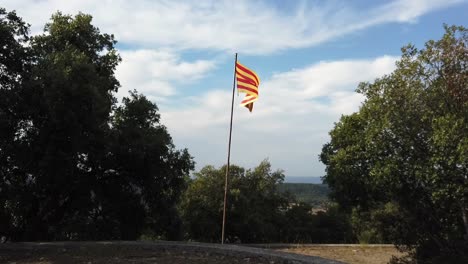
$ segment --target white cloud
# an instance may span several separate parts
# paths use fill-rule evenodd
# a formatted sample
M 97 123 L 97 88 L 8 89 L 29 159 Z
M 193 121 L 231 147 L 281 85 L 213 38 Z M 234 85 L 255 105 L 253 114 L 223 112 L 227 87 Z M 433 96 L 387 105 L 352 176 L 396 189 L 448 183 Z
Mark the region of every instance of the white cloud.
M 356 83 L 362 80 L 369 80 L 387 70 L 389 65 L 394 63 L 396 57 L 384 56 L 372 61 L 366 60 L 354 60 L 334 61 L 330 62 L 324 61 L 310 67 L 273 75 L 272 79 L 265 84 L 266 87 L 271 87 L 271 90 L 275 91 L 275 96 L 281 96 L 308 99 L 315 98 L 328 95 L 333 92 L 342 89 L 342 87 L 351 83 Z
M 244 0 L 232 1 L 208 0 L 194 1 L 140 0 L 130 1 L 120 0 L 116 1 L 104 0 L 100 1 L 82 0 L 43 0 L 39 1 L 27 0 L 7 0 L 2 4 L 9 9 L 17 9 L 20 16 L 33 25 L 33 32 L 39 32 L 52 13 L 57 10 L 74 14 L 80 11 L 92 14 L 97 25 L 105 32 L 113 33 L 120 42 L 139 47 L 154 48 L 169 47 L 179 49 L 206 49 L 222 51 L 236 51 L 246 54 L 265 54 L 291 48 L 297 48 L 313 46 L 331 39 L 373 26 L 385 23 L 400 23 L 413 22 L 426 13 L 459 3 L 464 0 L 396 0 L 380 6 L 362 10 L 354 8 L 347 2 L 340 1 L 310 2 L 303 1 L 290 12 L 283 11 L 271 5 L 266 1 L 252 1 Z
M 255 103 L 254 112 L 250 113 L 238 105 L 240 98 L 236 99 L 234 118 L 232 157 L 232 162 L 247 166 L 253 166 L 268 156 L 274 165 L 286 170 L 288 175 L 296 175 L 305 170 L 316 171 L 322 167 L 317 158 L 322 146 L 328 139 L 328 132 L 339 118 L 341 114 L 349 114 L 357 110 L 363 99 L 361 95 L 353 92 L 360 81 L 371 81 L 393 71 L 397 57 L 383 56 L 375 59 L 361 60 L 324 61 L 304 68 L 277 74 L 261 84 L 259 101 Z M 231 92 L 215 90 L 195 98 L 190 98 L 191 106 L 183 108 L 162 109 L 162 117 L 179 147 L 188 147 L 200 165 L 225 163 L 229 125 Z
M 464 0 L 452 0 L 448 1 L 432 0 L 400 0 L 391 2 L 381 7 L 376 9 L 375 15 L 376 17 L 380 16 L 382 22 L 388 21 L 403 22 L 414 22 L 420 16 L 426 13 L 452 5 L 460 3 L 465 2 Z
M 99 27 L 101 32 L 112 33 L 125 49 L 120 52 L 124 61 L 117 67 L 116 75 L 122 85 L 118 97 L 124 96 L 128 90 L 136 89 L 160 104 L 163 122 L 169 129 L 178 147 L 188 147 L 200 165 L 225 163 L 228 133 L 231 91 L 213 90 L 192 97 L 184 96 L 180 86 L 199 81 L 215 68 L 219 59 L 215 57 L 234 51 L 244 54 L 263 55 L 289 49 L 310 47 L 378 25 L 389 23 L 415 23 L 422 15 L 466 1 L 462 0 L 397 0 L 364 8 L 358 8 L 348 1 L 292 1 L 294 6 L 286 11 L 268 1 L 226 0 L 175 1 L 165 0 L 3 0 L 1 5 L 9 10 L 15 9 L 25 21 L 32 24 L 32 33 L 39 33 L 54 11 L 59 10 L 66 14 L 75 14 L 80 11 L 94 15 L 93 24 Z M 396 57 L 384 56 L 376 59 L 327 61 L 266 77 L 260 88 L 260 98 L 251 114 L 236 105 L 233 136 L 232 161 L 248 167 L 256 165 L 262 158 L 269 157 L 273 165 L 286 169 L 288 175 L 298 175 L 300 171 L 319 171 L 323 167 L 317 160 L 322 144 L 328 140 L 328 132 L 341 114 L 347 114 L 356 110 L 364 98 L 353 92 L 359 82 L 373 79 L 393 70 Z M 215 58 L 208 60 L 198 59 L 200 53 Z M 193 60 L 181 55 L 194 52 Z M 209 83 L 212 88 L 217 83 Z
M 174 85 L 196 81 L 204 77 L 206 73 L 215 67 L 215 62 L 208 60 L 197 60 L 192 62 L 182 61 L 180 57 L 174 53 L 169 51 L 153 50 L 136 50 L 134 51 L 121 51 L 122 63 L 116 68 L 116 76 L 123 88 L 119 89 L 118 98 L 126 95 L 128 90 L 136 89 L 147 96 L 151 99 L 157 99 L 157 101 L 165 100 L 165 97 L 175 95 L 177 92 Z

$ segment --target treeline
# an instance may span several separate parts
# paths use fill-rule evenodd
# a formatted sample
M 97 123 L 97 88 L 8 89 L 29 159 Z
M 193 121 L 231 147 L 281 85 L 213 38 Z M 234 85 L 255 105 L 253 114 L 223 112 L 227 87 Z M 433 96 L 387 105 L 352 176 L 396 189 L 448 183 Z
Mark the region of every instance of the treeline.
M 327 185 L 325 184 L 298 183 L 283 183 L 278 186 L 278 190 L 281 192 L 288 192 L 292 194 L 297 200 L 297 201 L 309 204 L 316 208 L 325 208 L 329 201 L 328 196 L 330 191 Z
M 282 171 L 271 171 L 271 166 L 268 161 L 264 161 L 256 167 L 248 170 L 234 165 L 230 167 L 230 177 L 227 214 L 226 236 L 228 241 L 232 242 L 253 243 L 268 242 L 301 243 L 343 243 L 355 240 L 347 217 L 334 207 L 328 208 L 327 212 L 312 213 L 312 206 L 298 201 L 291 193 L 279 191 L 284 179 Z M 185 229 L 185 238 L 208 242 L 220 242 L 221 228 L 220 222 L 222 218 L 224 187 L 225 167 L 217 168 L 208 166 L 195 174 L 183 196 L 182 202 L 180 207 Z

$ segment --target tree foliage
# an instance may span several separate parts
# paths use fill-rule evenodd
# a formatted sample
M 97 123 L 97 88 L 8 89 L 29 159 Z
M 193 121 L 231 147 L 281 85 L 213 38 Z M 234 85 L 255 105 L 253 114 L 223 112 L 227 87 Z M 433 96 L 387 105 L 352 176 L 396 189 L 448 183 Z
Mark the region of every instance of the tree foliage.
M 277 184 L 283 181 L 285 175 L 280 171 L 272 172 L 270 163 L 264 160 L 260 165 L 250 171 L 234 165 L 230 167 L 229 180 L 229 186 L 226 231 L 228 241 L 259 242 L 273 240 L 278 234 L 276 221 L 280 220 L 281 209 L 287 206 L 286 197 L 277 192 Z M 195 177 L 186 192 L 181 206 L 184 218 L 187 224 L 188 233 L 191 238 L 202 241 L 219 241 L 221 236 L 221 227 L 224 193 L 225 166 L 218 169 L 208 165 L 194 175 Z
M 250 243 L 271 242 L 312 242 L 321 243 L 350 241 L 346 238 L 349 229 L 347 222 L 338 211 L 331 207 L 327 213 L 312 214 L 312 207 L 308 204 L 297 202 L 296 198 L 278 189 L 284 179 L 283 171 L 271 171 L 271 164 L 266 160 L 253 169 L 249 170 L 236 166 L 230 166 L 228 199 L 227 208 L 226 235 L 227 241 L 234 242 Z M 220 241 L 224 191 L 225 166 L 218 169 L 208 165 L 196 173 L 182 199 L 181 210 L 188 238 L 199 241 L 216 242 Z
M 20 104 L 18 101 L 21 95 L 17 91 L 21 90 L 21 84 L 23 80 L 21 73 L 28 71 L 28 49 L 24 47 L 28 40 L 28 32 L 29 28 L 15 12 L 8 12 L 4 9 L 0 7 L 0 203 L 0 234 L 6 234 L 12 227 L 13 221 L 12 216 L 6 211 L 15 206 L 14 204 L 6 203 L 7 199 L 28 192 L 22 191 L 16 194 L 11 187 L 12 184 L 21 184 L 8 179 L 8 175 L 14 168 L 14 163 L 7 153 L 13 156 L 19 155 L 18 151 L 15 146 L 10 143 L 15 140 L 17 131 L 21 131 L 21 112 L 25 110 L 26 106 Z
M 157 106 L 142 95 L 132 92 L 130 98 L 124 98 L 122 106 L 117 107 L 112 122 L 110 151 L 113 155 L 108 155 L 107 180 L 100 186 L 111 186 L 117 184 L 116 188 L 108 188 L 106 195 L 109 204 L 122 220 L 120 224 L 126 225 L 125 231 L 134 228 L 145 228 L 147 233 L 161 236 L 167 239 L 180 239 L 180 221 L 176 206 L 183 191 L 185 190 L 189 171 L 193 169 L 194 164 L 187 150 L 176 150 L 171 138 L 165 126 L 161 125 Z M 134 239 L 144 230 L 138 230 L 125 238 Z M 145 222 L 144 226 L 139 222 Z
M 420 50 L 411 45 L 404 47 L 401 60 L 397 62 L 397 67 L 394 72 L 371 83 L 362 83 L 357 90 L 367 98 L 358 112 L 348 116 L 343 116 L 330 133 L 332 140 L 323 147 L 321 159 L 326 165 L 327 174 L 324 178 L 331 188 L 333 198 L 343 207 L 372 220 L 374 227 L 389 240 L 408 249 L 414 249 L 416 260 L 428 262 L 436 262 L 449 259 L 451 263 L 467 261 L 468 247 L 468 90 L 468 32 L 464 27 L 446 26 L 446 33 L 440 40 L 427 42 L 424 49 Z
M 0 64 L 0 206 L 1 234 L 15 240 L 98 239 L 136 239 L 147 227 L 159 235 L 171 236 L 171 222 L 176 222 L 175 205 L 185 185 L 185 179 L 193 166 L 192 159 L 186 150 L 176 150 L 165 127 L 161 125 L 156 105 L 135 92 L 118 107 L 114 94 L 120 86 L 113 72 L 120 60 L 115 47 L 116 42 L 112 35 L 101 33 L 92 23 L 92 17 L 81 13 L 73 17 L 59 13 L 54 14 L 44 29 L 44 33 L 33 37 L 28 37 L 28 26 L 16 15 L 0 8 L 0 45 L 1 49 Z

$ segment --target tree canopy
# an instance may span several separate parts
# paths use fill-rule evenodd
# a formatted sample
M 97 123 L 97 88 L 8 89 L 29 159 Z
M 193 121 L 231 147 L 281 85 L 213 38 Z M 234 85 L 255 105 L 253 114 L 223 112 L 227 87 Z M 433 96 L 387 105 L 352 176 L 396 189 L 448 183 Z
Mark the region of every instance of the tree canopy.
M 264 161 L 254 169 L 248 170 L 234 165 L 230 167 L 228 201 L 226 231 L 228 241 L 257 242 L 272 240 L 277 234 L 275 221 L 280 220 L 281 208 L 287 208 L 287 198 L 277 191 L 277 184 L 283 181 L 285 175 L 280 171 L 272 172 L 270 162 Z M 219 241 L 221 236 L 221 224 L 223 205 L 225 166 L 218 169 L 208 165 L 194 174 L 194 178 L 185 194 L 181 205 L 184 218 L 187 222 L 187 230 L 191 238 L 202 241 Z
M 0 9 L 0 206 L 0 234 L 14 240 L 103 239 L 135 239 L 148 227 L 156 234 L 163 237 L 178 236 L 172 225 L 179 219 L 174 207 L 186 185 L 186 179 L 194 163 L 186 150 L 176 150 L 166 128 L 161 124 L 157 106 L 135 91 L 118 106 L 114 95 L 120 85 L 113 72 L 121 60 L 115 48 L 116 41 L 112 35 L 101 33 L 98 28 L 92 25 L 92 17 L 81 13 L 73 17 L 59 12 L 53 15 L 50 22 L 44 27 L 44 34 L 28 37 L 28 26 L 14 13 Z
M 228 242 L 256 243 L 275 242 L 313 242 L 317 243 L 342 242 L 349 241 L 347 222 L 335 208 L 330 208 L 329 212 L 325 213 L 312 214 L 312 207 L 308 204 L 298 202 L 296 198 L 289 193 L 278 190 L 284 179 L 282 170 L 272 171 L 270 162 L 265 160 L 253 169 L 247 169 L 234 165 L 229 168 L 229 187 L 227 207 L 226 236 Z M 210 242 L 219 242 L 221 237 L 221 225 L 223 205 L 225 166 L 218 168 L 207 166 L 195 173 L 184 196 L 180 205 L 187 239 Z
M 333 198 L 344 208 L 358 215 L 370 217 L 385 238 L 402 247 L 415 250 L 415 258 L 420 261 L 454 263 L 467 261 L 468 243 L 468 58 L 468 30 L 462 27 L 446 26 L 445 35 L 438 41 L 428 41 L 423 49 L 419 50 L 410 44 L 402 49 L 402 58 L 398 61 L 394 72 L 371 83 L 361 83 L 357 91 L 366 97 L 358 112 L 341 118 L 330 133 L 331 141 L 324 145 L 320 158 L 326 166 L 325 182 L 330 186 Z

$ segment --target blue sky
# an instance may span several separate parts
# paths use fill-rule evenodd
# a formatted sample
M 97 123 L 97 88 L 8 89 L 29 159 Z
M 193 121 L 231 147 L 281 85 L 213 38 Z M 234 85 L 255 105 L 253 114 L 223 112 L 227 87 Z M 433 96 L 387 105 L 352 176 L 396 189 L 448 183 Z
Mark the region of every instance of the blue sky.
M 162 122 L 168 127 L 177 148 L 188 148 L 197 163 L 197 169 L 209 164 L 219 166 L 225 163 L 229 124 L 230 94 L 232 87 L 234 53 L 239 52 L 239 61 L 256 71 L 261 79 L 259 101 L 255 103 L 254 112 L 250 113 L 243 107 L 235 106 L 231 162 L 251 168 L 267 157 L 275 168 L 284 169 L 286 176 L 323 176 L 325 167 L 317 160 L 321 148 L 329 139 L 328 133 L 342 114 L 349 114 L 358 110 L 363 98 L 354 91 L 360 81 L 370 81 L 391 72 L 403 46 L 410 42 L 422 48 L 426 40 L 440 38 L 443 33 L 443 23 L 467 26 L 468 2 L 463 0 L 329 1 L 250 1 L 246 0 L 230 1 L 203 0 L 199 1 L 112 0 L 4 0 L 0 5 L 16 12 L 32 25 L 33 35 L 40 32 L 52 13 L 58 10 L 68 14 L 75 14 L 80 11 L 93 15 L 93 22 L 102 32 L 114 34 L 119 42 L 117 46 L 123 59 L 115 73 L 122 86 L 117 95 L 120 99 L 130 90 L 136 89 L 158 104 L 162 117 Z M 237 105 L 243 97 L 236 97 Z

